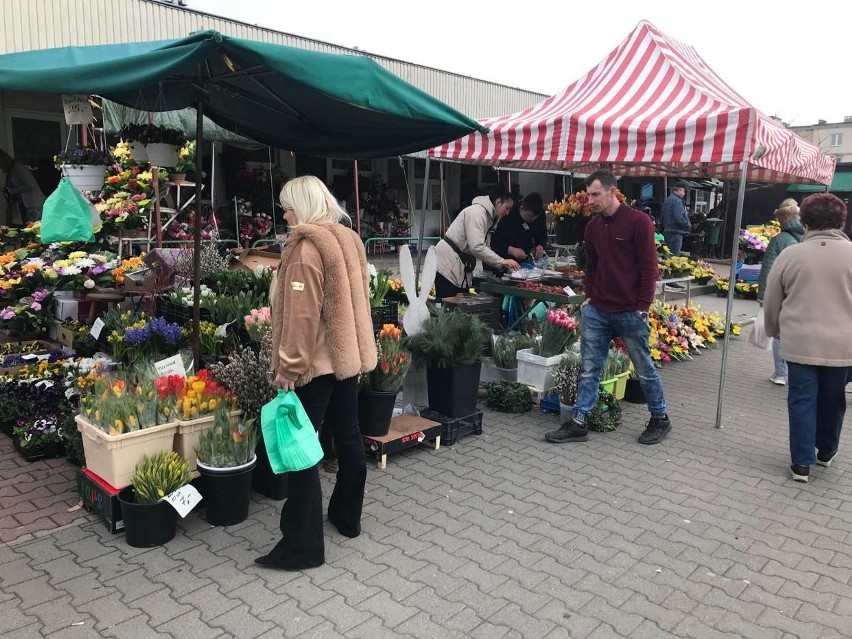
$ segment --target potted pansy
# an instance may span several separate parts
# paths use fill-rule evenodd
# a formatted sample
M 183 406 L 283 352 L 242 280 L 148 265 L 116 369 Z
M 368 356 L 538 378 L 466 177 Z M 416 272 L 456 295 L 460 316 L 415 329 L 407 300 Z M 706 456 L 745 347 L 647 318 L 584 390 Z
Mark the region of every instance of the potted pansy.
M 148 155 L 146 150 L 144 141 L 147 135 L 148 124 L 127 124 L 119 131 L 119 136 L 126 146 L 133 160 L 137 163 L 146 163 L 148 160 Z
M 55 166 L 80 192 L 93 191 L 99 191 L 103 188 L 106 169 L 111 160 L 108 152 L 95 148 L 89 147 L 75 146 L 64 151 L 55 156 Z
M 40 416 L 36 419 L 24 417 L 20 418 L 13 432 L 15 448 L 27 462 L 32 462 L 44 459 L 54 459 L 65 455 L 65 448 L 61 433 L 59 428 L 67 417 L 62 413 L 57 414 Z

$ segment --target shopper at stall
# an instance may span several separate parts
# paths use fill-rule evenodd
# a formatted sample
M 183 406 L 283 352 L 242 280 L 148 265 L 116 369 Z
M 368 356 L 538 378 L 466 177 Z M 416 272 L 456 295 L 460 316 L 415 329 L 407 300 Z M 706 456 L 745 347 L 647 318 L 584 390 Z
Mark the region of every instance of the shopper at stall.
M 488 196 L 475 197 L 471 205 L 460 212 L 447 230 L 444 237 L 436 246 L 437 260 L 436 295 L 439 300 L 447 297 L 451 297 L 472 286 L 471 276 L 479 259 L 484 265 L 500 269 L 518 270 L 520 266 L 514 258 L 503 258 L 489 247 L 489 239 L 499 221 L 509 213 L 513 204 L 512 195 L 503 187 L 495 187 Z
M 0 148 L 0 166 L 6 177 L 3 191 L 11 207 L 19 209 L 23 223 L 40 221 L 44 203 L 46 199 L 30 168 L 24 164 L 16 160 Z M 12 210 L 8 210 L 7 221 L 12 223 Z
M 587 191 L 594 216 L 586 226 L 585 235 L 586 259 L 585 282 L 586 299 L 581 306 L 581 347 L 582 367 L 572 419 L 555 431 L 546 433 L 547 441 L 558 443 L 587 441 L 588 437 L 587 417 L 597 403 L 601 371 L 614 337 L 621 337 L 627 348 L 646 399 L 651 417 L 639 439 L 641 444 L 658 444 L 671 430 L 661 378 L 650 356 L 648 311 L 654 299 L 658 272 L 653 223 L 645 214 L 620 203 L 616 196 L 616 178 L 610 171 L 598 170 L 586 178 Z
M 691 225 L 683 199 L 686 193 L 685 186 L 682 182 L 677 182 L 674 187 L 671 194 L 663 203 L 662 212 L 663 231 L 666 244 L 674 256 L 680 255 L 682 248 L 684 236 L 689 234 L 691 230 Z
M 374 369 L 377 357 L 369 306 L 368 273 L 364 245 L 356 233 L 340 223 L 346 215 L 323 183 L 314 176 L 303 176 L 285 183 L 279 198 L 291 231 L 282 253 L 273 311 L 273 340 L 272 363 L 276 386 L 296 393 L 315 428 L 330 428 L 340 466 L 328 509 L 328 519 L 345 537 L 359 536 L 366 472 L 364 445 L 357 420 L 357 386 L 359 374 Z M 318 466 L 303 471 L 289 473 L 288 497 L 282 509 L 280 527 L 283 537 L 269 554 L 255 560 L 258 564 L 294 571 L 324 564 L 323 513 Z
M 783 250 L 800 242 L 805 232 L 799 218 L 799 209 L 795 200 L 789 198 L 784 200 L 775 212 L 775 218 L 781 227 L 781 231 L 771 239 L 767 247 L 761 266 L 758 284 L 757 298 L 762 307 L 768 277 L 771 269 L 776 259 Z M 781 356 L 781 345 L 779 339 L 772 338 L 772 349 L 774 364 L 774 372 L 770 377 L 770 381 L 777 385 L 784 386 L 787 382 L 788 367 Z
M 852 313 L 852 243 L 842 230 L 847 217 L 847 206 L 834 195 L 821 193 L 809 196 L 801 204 L 800 217 L 806 231 L 801 243 L 788 247 L 777 258 L 769 274 L 764 301 L 764 319 L 766 331 L 772 337 L 782 337 L 781 355 L 788 365 L 788 398 L 789 438 L 792 479 L 807 483 L 811 464 L 829 466 L 837 452 L 846 408 L 845 386 L 852 369 L 852 342 L 840 327 L 847 326 Z
M 547 230 L 545 222 L 543 198 L 537 193 L 533 192 L 522 198 L 517 211 L 513 210 L 505 217 L 500 220 L 491 238 L 490 245 L 491 250 L 504 259 L 513 259 L 518 262 L 539 260 L 544 254 L 544 246 L 547 241 Z M 499 274 L 503 269 L 502 264 L 499 269 L 486 265 L 486 269 Z

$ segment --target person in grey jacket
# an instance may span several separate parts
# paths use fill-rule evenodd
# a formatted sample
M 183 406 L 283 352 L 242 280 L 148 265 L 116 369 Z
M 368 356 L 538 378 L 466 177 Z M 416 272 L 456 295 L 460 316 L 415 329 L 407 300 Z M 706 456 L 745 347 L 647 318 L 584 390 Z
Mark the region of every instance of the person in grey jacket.
M 515 259 L 501 257 L 489 247 L 489 238 L 495 228 L 498 221 L 506 216 L 512 210 L 513 196 L 504 188 L 499 186 L 494 188 L 489 196 L 481 196 L 474 198 L 472 204 L 461 211 L 446 231 L 444 238 L 436 245 L 437 273 L 435 281 L 436 295 L 438 300 L 454 296 L 471 286 L 471 276 L 478 260 L 495 269 L 519 270 L 520 266 Z
M 788 403 L 791 473 L 794 480 L 807 483 L 811 464 L 828 467 L 837 453 L 846 407 L 845 387 L 852 367 L 852 343 L 844 329 L 852 316 L 852 243 L 842 230 L 847 216 L 847 206 L 834 195 L 821 193 L 809 196 L 802 203 L 800 213 L 806 232 L 801 243 L 789 247 L 778 256 L 769 274 L 764 301 L 764 321 L 767 334 L 774 337 L 783 336 L 781 355 L 788 364 Z
M 795 200 L 789 198 L 784 200 L 775 212 L 775 217 L 781 227 L 780 233 L 771 239 L 767 247 L 762 263 L 759 277 L 757 299 L 762 306 L 769 274 L 776 259 L 784 249 L 799 243 L 804 235 L 805 231 L 799 219 L 799 209 Z M 780 340 L 772 338 L 772 348 L 774 363 L 774 372 L 770 377 L 770 381 L 777 385 L 785 385 L 787 381 L 788 368 L 786 363 L 781 356 L 781 347 Z
M 691 225 L 683 199 L 686 193 L 685 186 L 682 182 L 677 182 L 674 187 L 671 194 L 663 203 L 662 214 L 663 230 L 666 244 L 674 256 L 680 255 L 682 248 L 684 236 L 691 232 Z

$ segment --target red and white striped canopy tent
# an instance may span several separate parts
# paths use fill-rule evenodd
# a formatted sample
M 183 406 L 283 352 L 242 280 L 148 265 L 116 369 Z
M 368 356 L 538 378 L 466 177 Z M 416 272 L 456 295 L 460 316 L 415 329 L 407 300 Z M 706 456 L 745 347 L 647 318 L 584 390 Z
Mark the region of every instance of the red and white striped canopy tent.
M 431 157 L 464 162 L 540 170 L 557 169 L 589 173 L 603 167 L 623 176 L 648 176 L 715 177 L 721 179 L 740 179 L 743 160 L 747 163 L 747 180 L 759 182 L 797 182 L 830 184 L 836 160 L 754 108 L 716 74 L 691 47 L 668 37 L 648 22 L 644 21 L 597 66 L 559 93 L 519 113 L 478 121 L 491 130 L 488 134 L 475 133 L 428 151 Z

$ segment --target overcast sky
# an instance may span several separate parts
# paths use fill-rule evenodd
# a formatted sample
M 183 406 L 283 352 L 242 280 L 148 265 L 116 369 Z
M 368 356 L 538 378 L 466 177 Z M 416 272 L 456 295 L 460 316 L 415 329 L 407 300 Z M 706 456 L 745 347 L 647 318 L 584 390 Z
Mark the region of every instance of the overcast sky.
M 758 109 L 794 125 L 812 124 L 822 118 L 834 123 L 852 115 L 852 85 L 850 35 L 852 28 L 852 0 L 813 0 L 798 3 L 758 2 L 751 0 L 718 0 L 706 3 L 663 0 L 607 0 L 582 4 L 557 0 L 529 0 L 513 1 L 431 0 L 424 2 L 377 0 L 324 0 L 277 2 L 270 0 L 188 0 L 189 8 L 319 40 L 547 94 L 556 93 L 590 69 L 629 34 L 640 20 L 647 19 L 668 35 L 693 46 L 715 72 Z M 780 7 L 796 6 L 787 12 Z

